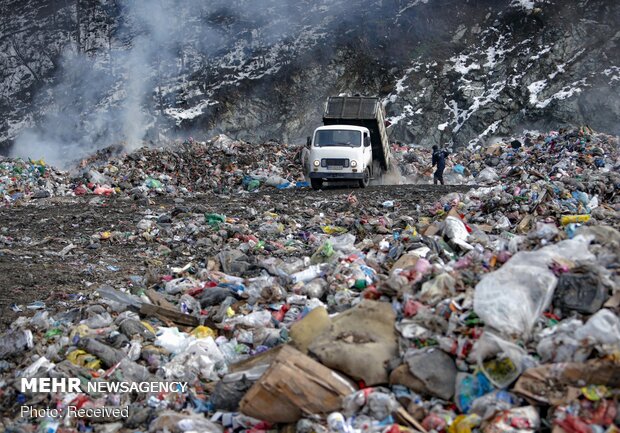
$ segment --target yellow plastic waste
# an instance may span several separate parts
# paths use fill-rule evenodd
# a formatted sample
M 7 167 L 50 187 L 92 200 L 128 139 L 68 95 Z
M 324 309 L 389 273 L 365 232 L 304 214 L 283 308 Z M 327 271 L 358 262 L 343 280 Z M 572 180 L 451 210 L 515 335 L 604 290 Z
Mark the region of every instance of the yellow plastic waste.
M 76 336 L 79 336 L 80 338 L 89 336 L 92 334 L 92 330 L 86 325 L 81 324 L 72 329 L 69 336 L 72 341 Z
M 467 415 L 461 415 L 457 416 L 453 422 L 448 428 L 448 433 L 471 433 L 472 429 L 480 425 L 481 421 L 481 416 L 474 414 Z
M 347 229 L 343 227 L 327 225 L 322 227 L 323 232 L 327 234 L 333 235 L 334 234 L 342 234 L 347 233 Z
M 561 217 L 561 224 L 563 225 L 567 225 L 573 223 L 584 223 L 589 221 L 591 217 L 590 216 L 590 215 L 585 214 L 583 215 L 566 215 Z
M 154 328 L 147 322 L 143 321 L 140 322 L 154 335 L 156 334 L 156 332 Z
M 607 387 L 603 385 L 588 385 L 590 386 L 580 388 L 582 393 L 588 400 L 593 401 L 599 401 L 604 398 L 610 395 L 610 393 Z
M 229 318 L 235 316 L 235 311 L 229 306 L 226 311 L 227 317 Z
M 67 356 L 67 360 L 69 360 L 72 364 L 94 370 L 97 370 L 101 368 L 101 361 L 94 356 L 82 350 L 78 350 L 71 351 Z
M 412 236 L 417 236 L 418 234 L 416 228 L 408 224 L 405 228 L 405 231 L 407 231 L 411 232 Z
M 206 338 L 208 337 L 217 338 L 217 332 L 210 328 L 206 326 L 201 325 L 192 330 L 191 335 L 197 338 Z
M 111 232 L 107 231 L 106 231 L 102 233 L 101 232 L 100 239 L 102 240 L 106 240 L 110 239 L 111 235 Z

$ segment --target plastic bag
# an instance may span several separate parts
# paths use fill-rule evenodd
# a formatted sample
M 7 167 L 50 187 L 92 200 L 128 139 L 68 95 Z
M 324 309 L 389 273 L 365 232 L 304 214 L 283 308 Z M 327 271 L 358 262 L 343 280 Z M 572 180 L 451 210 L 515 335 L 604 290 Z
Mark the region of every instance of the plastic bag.
M 178 328 L 159 327 L 157 338 L 154 345 L 162 347 L 169 352 L 176 354 L 185 350 L 189 344 L 194 338 L 185 333 L 179 332 Z
M 464 224 L 461 220 L 457 218 L 452 216 L 448 216 L 444 222 L 443 234 L 455 244 L 461 247 L 466 250 L 472 250 L 474 247 L 466 242 L 469 236 L 469 234 Z
M 501 411 L 509 410 L 521 403 L 521 399 L 513 394 L 503 390 L 498 390 L 482 396 L 473 401 L 470 407 L 470 413 L 475 413 L 481 416 L 484 421 L 490 418 L 495 414 Z
M 165 289 L 166 293 L 171 294 L 176 294 L 187 291 L 187 290 L 196 286 L 196 284 L 193 280 L 186 278 L 178 278 L 169 281 L 165 283 Z
M 491 183 L 495 182 L 500 178 L 494 169 L 490 167 L 487 167 L 481 171 L 476 178 L 477 183 Z
M 225 320 L 226 325 L 233 325 L 237 326 L 239 325 L 251 328 L 255 328 L 269 326 L 271 323 L 272 317 L 271 312 L 263 310 L 264 311 L 256 311 L 244 316 L 240 316 Z
M 463 174 L 465 169 L 465 167 L 464 166 L 460 164 L 456 164 L 453 168 L 453 171 L 459 174 Z
M 584 362 L 589 356 L 591 352 L 591 347 L 582 346 L 577 338 L 575 338 L 575 332 L 579 329 L 583 327 L 583 322 L 576 319 L 572 319 L 563 321 L 555 327 L 543 330 L 540 335 L 541 339 L 537 346 L 537 352 L 540 356 L 543 362 Z
M 182 379 L 188 381 L 192 381 L 197 378 L 208 380 L 219 380 L 219 374 L 224 374 L 226 370 L 225 358 L 212 337 L 193 339 L 181 350 L 177 354 L 170 362 L 162 366 L 167 378 Z
M 354 248 L 356 237 L 352 234 L 349 233 L 338 236 L 330 238 L 330 242 L 334 250 L 334 251 L 338 251 L 347 254 L 351 253 L 355 251 L 355 246 Z
M 535 322 L 542 313 L 550 304 L 558 280 L 549 268 L 554 260 L 592 260 L 596 257 L 587 250 L 591 239 L 583 236 L 577 236 L 573 239 L 566 240 L 539 250 L 528 252 L 520 252 L 516 254 L 498 270 L 485 275 L 476 286 L 474 297 L 474 310 L 487 326 L 497 331 L 504 336 L 529 338 L 529 334 Z
M 464 413 L 469 413 L 471 406 L 476 399 L 494 390 L 493 386 L 486 376 L 486 375 L 481 372 L 474 374 L 458 373 L 456 378 L 455 401 L 460 411 Z
M 524 349 L 510 342 L 504 340 L 500 337 L 490 332 L 485 331 L 479 340 L 475 343 L 472 353 L 476 360 L 479 369 L 483 372 L 490 382 L 498 388 L 504 388 L 508 386 L 518 378 L 525 369 L 536 365 L 534 359 L 530 357 Z
M 587 340 L 602 347 L 598 350 L 604 353 L 611 353 L 620 349 L 620 319 L 611 311 L 607 309 L 602 309 L 595 314 L 587 321 L 583 327 L 575 331 L 575 337 L 580 340 Z M 608 351 L 604 348 L 607 345 Z
M 205 220 L 209 226 L 210 225 L 213 228 L 219 228 L 220 223 L 225 223 L 226 219 L 225 215 L 211 213 L 209 214 L 205 214 Z
M 317 265 L 315 264 L 323 263 L 329 261 L 334 255 L 334 248 L 330 240 L 328 240 L 322 244 L 320 248 L 312 255 L 311 259 L 311 263 Z
M 419 299 L 423 302 L 429 305 L 434 305 L 452 295 L 454 295 L 455 291 L 456 280 L 448 273 L 443 273 L 430 280 L 425 282 L 422 286 L 419 295 Z
M 101 297 L 113 302 L 117 302 L 120 304 L 127 306 L 132 306 L 138 308 L 142 305 L 142 300 L 136 296 L 115 289 L 109 286 L 102 286 L 97 289 L 97 292 Z

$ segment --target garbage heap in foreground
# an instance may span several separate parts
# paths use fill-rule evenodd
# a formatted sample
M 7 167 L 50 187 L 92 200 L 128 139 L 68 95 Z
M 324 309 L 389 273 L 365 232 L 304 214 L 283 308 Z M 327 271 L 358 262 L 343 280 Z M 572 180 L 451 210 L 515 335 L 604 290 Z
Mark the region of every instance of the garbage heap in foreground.
M 248 219 L 217 213 L 200 214 L 174 210 L 165 218 L 155 213 L 137 222 L 134 235 L 152 245 L 145 255 L 157 250 L 158 241 L 170 237 L 189 244 L 211 241 L 218 253 L 184 264 L 163 261 L 164 272 L 132 279 L 126 287 L 101 286 L 87 294 L 86 302 L 63 311 L 42 311 L 18 318 L 0 338 L 0 404 L 5 432 L 54 431 L 98 431 L 201 432 L 286 430 L 301 432 L 499 432 L 610 433 L 619 431 L 620 361 L 620 232 L 619 157 L 617 138 L 582 130 L 547 133 L 516 146 L 506 143 L 455 154 L 449 171 L 479 185 L 465 193 L 451 193 L 434 202 L 421 202 L 415 214 L 402 214 L 397 198 L 362 207 L 354 191 L 331 209 L 316 211 L 309 200 L 304 207 L 274 206 Z M 129 393 L 23 393 L 20 379 L 33 377 L 80 378 L 82 384 L 97 382 L 188 382 L 185 392 Z M 149 158 L 127 156 L 88 170 L 117 179 L 108 187 L 142 201 L 152 194 L 142 177 L 162 182 L 159 194 L 182 194 L 181 180 L 149 172 Z M 128 417 L 89 419 L 19 417 L 22 405 L 44 408 L 89 407 L 128 407 Z M 402 147 L 397 154 L 406 172 L 424 173 L 427 154 Z M 231 191 L 248 191 L 248 174 L 233 170 L 219 174 L 230 179 Z M 55 181 L 69 196 L 82 186 L 92 194 L 95 189 L 59 175 Z M 294 163 L 284 157 L 275 167 L 282 174 Z M 39 169 L 37 180 L 49 177 Z M 124 175 L 127 186 L 117 183 Z

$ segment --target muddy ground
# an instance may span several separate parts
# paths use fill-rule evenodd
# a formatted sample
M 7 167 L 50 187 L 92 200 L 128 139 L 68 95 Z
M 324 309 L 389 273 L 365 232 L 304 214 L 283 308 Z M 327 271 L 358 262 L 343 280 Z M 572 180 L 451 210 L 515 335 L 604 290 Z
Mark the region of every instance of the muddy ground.
M 398 215 L 416 217 L 421 203 L 431 203 L 449 192 L 469 190 L 469 186 L 401 185 L 397 186 L 373 186 L 366 189 L 331 188 L 325 191 L 299 190 L 265 190 L 259 193 L 223 197 L 209 194 L 183 199 L 164 196 L 151 198 L 149 202 L 133 200 L 127 197 L 61 197 L 44 199 L 0 210 L 0 332 L 20 315 L 31 315 L 38 311 L 32 303 L 39 301 L 45 304 L 44 308 L 54 311 L 72 307 L 83 302 L 81 295 L 94 290 L 104 284 L 109 284 L 116 288 L 131 286 L 130 275 L 143 276 L 152 270 L 161 272 L 170 266 L 182 266 L 191 261 L 200 261 L 217 254 L 217 244 L 212 245 L 208 242 L 194 245 L 172 236 L 166 238 L 166 229 L 172 224 L 184 224 L 196 218 L 196 214 L 215 212 L 249 221 L 251 230 L 259 228 L 263 212 L 274 212 L 298 220 L 320 212 L 331 218 L 346 213 L 355 218 L 381 215 L 387 211 L 380 205 L 387 200 L 394 200 Z M 136 226 L 146 215 L 172 214 L 171 222 L 161 224 L 162 233 L 157 239 L 129 238 L 137 233 Z M 107 231 L 121 233 L 120 239 L 100 240 L 100 234 Z M 354 207 L 346 199 L 352 193 L 360 204 Z M 279 251 L 270 251 L 276 256 Z

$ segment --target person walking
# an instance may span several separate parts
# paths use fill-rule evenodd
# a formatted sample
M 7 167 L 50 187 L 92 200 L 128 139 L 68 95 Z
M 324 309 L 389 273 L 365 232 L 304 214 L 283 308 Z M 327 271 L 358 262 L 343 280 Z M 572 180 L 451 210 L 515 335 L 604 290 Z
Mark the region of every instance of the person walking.
M 441 185 L 444 185 L 443 173 L 445 169 L 446 161 L 445 161 L 449 153 L 447 150 L 439 149 L 438 145 L 434 145 L 432 149 L 433 149 L 432 160 L 432 167 L 437 166 L 436 170 L 434 174 L 434 184 L 441 183 Z

